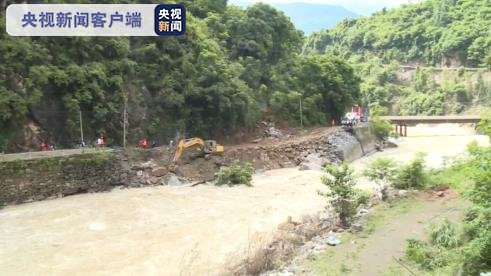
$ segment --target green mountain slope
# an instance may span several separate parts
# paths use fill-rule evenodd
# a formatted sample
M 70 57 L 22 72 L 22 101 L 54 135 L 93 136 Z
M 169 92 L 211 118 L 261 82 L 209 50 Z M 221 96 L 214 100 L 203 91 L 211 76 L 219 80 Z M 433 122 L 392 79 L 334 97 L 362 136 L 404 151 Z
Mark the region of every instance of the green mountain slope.
M 417 4 L 405 5 L 399 8 L 390 10 L 383 10 L 369 17 L 346 20 L 339 24 L 335 28 L 316 33 L 309 37 L 304 48 L 304 53 L 330 53 L 347 58 L 353 55 L 376 55 L 386 62 L 396 60 L 402 63 L 412 63 L 454 67 L 462 65 L 470 67 L 479 67 L 491 64 L 491 0 L 427 0 Z
M 346 62 L 334 57 L 313 58 L 300 56 L 303 35 L 283 13 L 266 4 L 254 4 L 245 9 L 227 5 L 227 0 L 184 0 L 188 13 L 186 35 L 179 37 L 12 37 L 5 33 L 5 11 L 0 9 L 0 150 L 13 151 L 37 148 L 42 140 L 64 147 L 72 147 L 80 142 L 80 111 L 86 143 L 92 143 L 99 134 L 104 134 L 111 146 L 123 145 L 123 112 L 127 111 L 126 138 L 132 146 L 143 136 L 160 144 L 173 139 L 177 132 L 188 137 L 195 136 L 223 138 L 250 131 L 258 120 L 268 119 L 299 123 L 299 100 L 303 99 L 303 122 L 307 125 L 327 123 L 333 118 L 339 118 L 359 97 L 359 81 L 352 68 Z M 77 0 L 72 3 L 100 3 L 94 0 Z M 134 0 L 104 1 L 121 3 L 142 2 Z M 308 87 L 302 80 L 309 77 Z M 160 4 L 158 0 L 144 1 Z M 1 5 L 16 1 L 4 1 Z

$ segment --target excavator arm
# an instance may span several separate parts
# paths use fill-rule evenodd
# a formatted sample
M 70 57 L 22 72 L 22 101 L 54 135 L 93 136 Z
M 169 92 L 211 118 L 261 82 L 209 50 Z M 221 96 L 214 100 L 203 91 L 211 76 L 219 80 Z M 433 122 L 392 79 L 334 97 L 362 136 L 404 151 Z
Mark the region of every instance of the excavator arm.
M 173 161 L 176 162 L 179 160 L 182 154 L 186 149 L 194 146 L 198 146 L 201 150 L 204 147 L 205 143 L 202 139 L 198 138 L 192 138 L 190 139 L 181 139 L 177 145 L 177 148 L 174 157 Z

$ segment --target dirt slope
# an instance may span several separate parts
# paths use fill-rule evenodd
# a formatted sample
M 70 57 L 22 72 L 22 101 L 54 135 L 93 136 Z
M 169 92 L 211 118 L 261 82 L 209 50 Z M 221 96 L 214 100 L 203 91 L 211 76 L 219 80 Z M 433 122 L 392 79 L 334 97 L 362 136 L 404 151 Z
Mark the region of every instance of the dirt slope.
M 415 200 L 404 202 L 404 206 L 395 207 L 396 210 L 378 211 L 374 209 L 374 214 L 379 216 L 381 212 L 385 215 L 379 218 L 375 225 L 368 225 L 373 229 L 357 235 L 343 234 L 343 243 L 339 246 L 330 248 L 315 261 L 308 265 L 301 275 L 357 275 L 370 276 L 383 275 L 391 266 L 398 265 L 394 259 L 403 257 L 407 239 L 426 239 L 426 228 L 432 223 L 445 218 L 458 222 L 462 217 L 467 205 L 458 199 L 454 191 L 448 189 L 443 197 L 439 197 L 433 194 L 422 194 Z

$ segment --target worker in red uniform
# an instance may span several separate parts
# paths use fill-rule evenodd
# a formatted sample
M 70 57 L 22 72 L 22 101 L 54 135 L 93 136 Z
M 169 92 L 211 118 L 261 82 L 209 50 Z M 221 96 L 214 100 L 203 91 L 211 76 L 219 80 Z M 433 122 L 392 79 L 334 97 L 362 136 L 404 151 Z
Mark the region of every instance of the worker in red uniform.
M 97 140 L 97 146 L 100 147 L 104 147 L 105 145 L 105 137 L 101 134 L 99 138 Z
M 146 149 L 148 145 L 148 143 L 147 138 L 143 138 L 139 140 L 139 147 L 143 149 Z

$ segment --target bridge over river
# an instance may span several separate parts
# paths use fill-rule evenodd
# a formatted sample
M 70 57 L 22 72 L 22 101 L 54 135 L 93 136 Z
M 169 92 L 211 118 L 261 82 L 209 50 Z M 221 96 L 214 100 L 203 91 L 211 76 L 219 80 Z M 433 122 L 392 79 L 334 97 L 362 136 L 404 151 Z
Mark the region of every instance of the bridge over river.
M 444 116 L 382 116 L 381 118 L 389 121 L 395 125 L 395 131 L 402 136 L 407 136 L 407 126 L 414 126 L 418 124 L 433 124 L 454 123 L 458 124 L 471 123 L 478 123 L 481 119 L 481 115 L 448 115 Z

